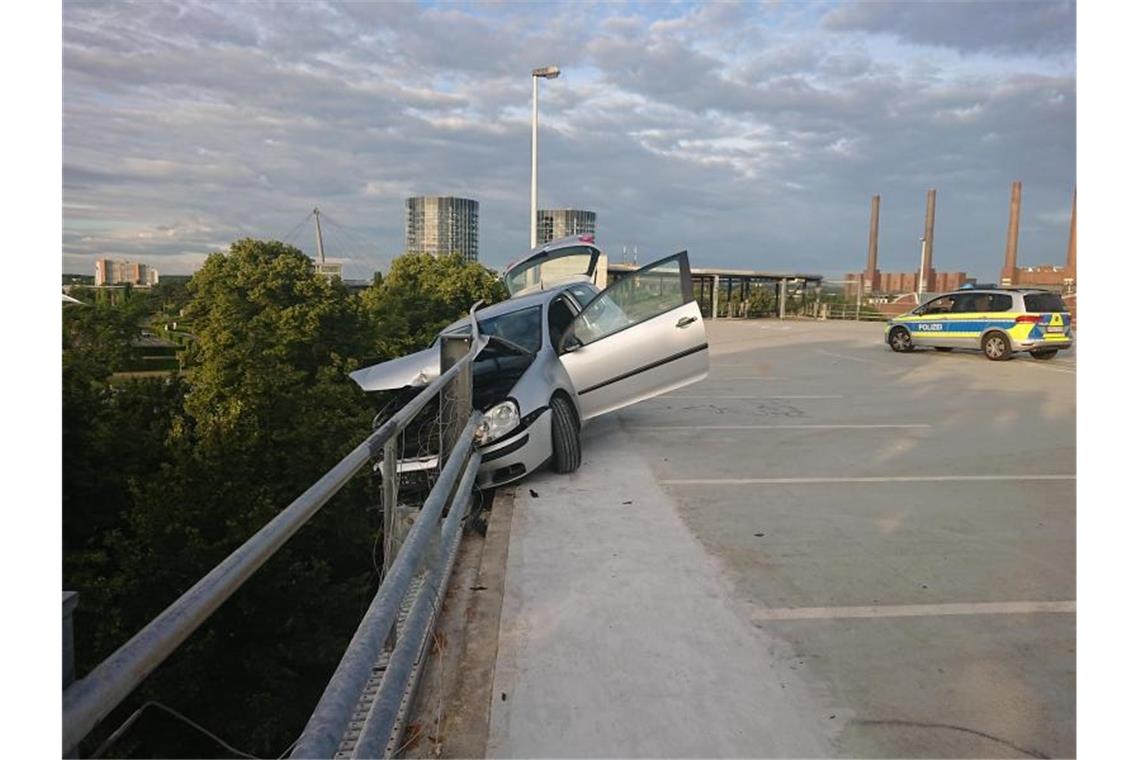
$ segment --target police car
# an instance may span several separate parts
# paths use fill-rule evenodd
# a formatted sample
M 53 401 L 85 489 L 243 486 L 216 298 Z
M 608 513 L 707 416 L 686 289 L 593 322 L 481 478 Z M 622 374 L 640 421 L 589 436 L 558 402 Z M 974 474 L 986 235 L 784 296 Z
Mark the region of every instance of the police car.
M 1046 360 L 1054 358 L 1058 351 L 1072 347 L 1071 317 L 1061 297 L 1051 290 L 1024 288 L 964 288 L 932 298 L 911 311 L 888 321 L 885 332 L 885 342 L 896 352 L 911 352 L 917 347 L 928 346 L 944 352 L 957 348 L 980 350 L 991 360 L 1006 360 L 1017 352 L 1027 352 L 1035 359 Z

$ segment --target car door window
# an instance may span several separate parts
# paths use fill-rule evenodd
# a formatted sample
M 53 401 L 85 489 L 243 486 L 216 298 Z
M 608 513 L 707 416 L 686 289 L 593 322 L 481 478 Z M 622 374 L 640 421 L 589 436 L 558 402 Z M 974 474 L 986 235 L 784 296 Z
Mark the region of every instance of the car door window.
M 576 311 L 565 296 L 561 296 L 551 301 L 548 313 L 548 320 L 551 345 L 557 347 L 563 334 L 574 318 Z
M 665 259 L 624 278 L 608 288 L 588 304 L 574 324 L 573 335 L 582 345 L 586 345 L 681 306 L 691 299 L 691 283 L 686 294 L 685 284 L 690 279 L 682 273 L 682 264 L 687 265 L 687 258 L 680 255 Z
M 919 310 L 918 314 L 925 316 L 936 316 L 950 313 L 953 309 L 956 299 L 952 296 L 946 296 L 936 299 L 926 304 Z

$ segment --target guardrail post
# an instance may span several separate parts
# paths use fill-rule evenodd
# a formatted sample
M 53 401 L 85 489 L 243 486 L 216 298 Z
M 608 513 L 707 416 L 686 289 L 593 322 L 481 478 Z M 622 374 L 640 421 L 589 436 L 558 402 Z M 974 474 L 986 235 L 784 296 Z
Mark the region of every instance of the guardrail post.
M 62 688 L 66 689 L 75 679 L 74 631 L 73 616 L 78 603 L 79 596 L 77 592 L 64 590 L 62 600 Z M 67 758 L 78 758 L 77 746 L 75 747 L 65 748 L 62 757 Z
M 460 434 L 471 414 L 472 402 L 471 368 L 469 363 L 441 390 L 441 406 L 440 469 L 444 466 L 446 460 L 458 440 Z M 441 341 L 440 372 L 445 372 L 461 359 L 470 351 L 471 341 L 470 336 L 451 336 L 443 335 Z
M 74 638 L 73 613 L 78 603 L 78 593 L 73 591 L 64 591 L 62 599 L 62 661 L 63 665 L 62 682 L 62 687 L 65 688 L 73 682 L 75 677 Z

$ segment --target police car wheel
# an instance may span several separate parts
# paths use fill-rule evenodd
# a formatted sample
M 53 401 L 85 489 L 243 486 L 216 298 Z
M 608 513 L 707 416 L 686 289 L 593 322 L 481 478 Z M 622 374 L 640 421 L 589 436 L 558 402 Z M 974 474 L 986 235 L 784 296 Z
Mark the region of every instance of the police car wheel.
M 893 351 L 898 352 L 908 352 L 913 350 L 914 348 L 909 332 L 904 328 L 900 327 L 896 327 L 891 331 L 889 343 Z
M 987 335 L 983 338 L 983 350 L 988 359 L 996 361 L 1006 360 L 1011 357 L 1011 349 L 1008 339 L 1001 333 L 994 332 Z
M 1049 360 L 1054 358 L 1058 354 L 1058 349 L 1046 349 L 1042 350 L 1030 351 L 1031 356 L 1035 359 L 1042 360 Z

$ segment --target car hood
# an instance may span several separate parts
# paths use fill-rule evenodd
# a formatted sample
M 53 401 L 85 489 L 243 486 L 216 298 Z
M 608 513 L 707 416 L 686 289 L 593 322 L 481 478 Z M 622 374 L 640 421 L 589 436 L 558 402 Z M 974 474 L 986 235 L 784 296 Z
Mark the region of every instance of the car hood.
M 427 385 L 440 375 L 440 354 L 438 340 L 431 347 L 406 356 L 376 364 L 350 373 L 349 377 L 365 391 L 393 390 L 409 386 L 418 387 Z
M 372 365 L 352 372 L 348 375 L 362 390 L 369 392 L 400 389 L 407 387 L 424 387 L 440 376 L 440 348 L 438 339 L 428 348 L 406 356 Z M 494 345 L 498 351 L 508 354 L 534 357 L 528 350 L 495 336 L 479 335 L 478 339 L 478 354 L 482 354 L 489 344 Z

